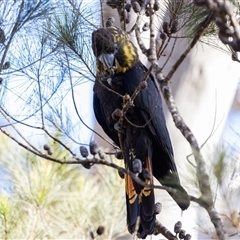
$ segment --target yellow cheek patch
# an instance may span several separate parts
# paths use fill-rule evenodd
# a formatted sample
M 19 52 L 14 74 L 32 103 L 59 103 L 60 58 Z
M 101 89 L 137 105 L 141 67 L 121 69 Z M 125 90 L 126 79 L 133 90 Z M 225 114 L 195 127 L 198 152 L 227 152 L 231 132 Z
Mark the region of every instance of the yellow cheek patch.
M 115 44 L 121 49 L 121 53 L 123 53 L 123 55 L 121 56 L 121 65 L 117 62 L 116 67 L 116 72 L 119 73 L 123 73 L 125 72 L 134 66 L 134 65 L 138 60 L 138 55 L 136 47 L 133 44 L 130 40 L 128 35 L 123 31 L 115 27 L 112 27 L 108 29 L 111 30 L 113 39 Z M 120 59 L 116 59 L 116 60 L 120 60 Z
M 121 46 L 123 54 L 123 58 L 120 65 L 116 58 L 116 72 L 119 73 L 123 73 L 132 68 L 134 65 L 138 60 L 138 56 L 136 50 L 133 46 L 132 43 L 128 42 L 121 42 L 120 46 Z
M 128 65 L 127 67 L 123 67 L 119 64 L 117 60 L 116 61 L 116 73 L 124 73 L 129 69 Z
M 123 46 L 123 50 L 126 63 L 129 63 L 126 65 L 132 65 L 134 62 L 136 58 L 136 54 L 135 50 L 132 45 L 132 44 L 127 43 L 129 44 L 124 44 Z

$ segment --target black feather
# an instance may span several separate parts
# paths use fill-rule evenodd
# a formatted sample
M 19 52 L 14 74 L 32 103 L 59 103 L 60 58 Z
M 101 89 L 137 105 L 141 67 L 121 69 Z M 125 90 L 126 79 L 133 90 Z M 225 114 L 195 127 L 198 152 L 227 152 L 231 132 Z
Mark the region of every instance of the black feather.
M 134 100 L 134 106 L 128 109 L 125 119 L 121 127 L 123 130 L 122 139 L 123 155 L 126 167 L 131 171 L 133 170 L 132 163 L 136 158 L 142 160 L 142 168 L 147 170 L 152 175 L 163 185 L 179 190 L 179 193 L 168 192 L 173 198 L 182 210 L 187 209 L 190 203 L 188 195 L 181 185 L 174 160 L 173 151 L 163 112 L 161 97 L 158 88 L 152 75 L 147 78 L 147 87 L 139 92 L 137 96 Z M 112 113 L 117 109 L 122 109 L 123 105 L 123 95 L 128 94 L 131 96 L 144 77 L 147 71 L 146 67 L 138 60 L 130 69 L 123 73 L 114 74 L 111 78 L 111 85 L 106 81 L 102 81 L 98 75 L 94 87 L 94 110 L 97 120 L 107 135 L 119 146 L 118 132 L 114 126 L 117 120 L 112 117 Z M 143 238 L 153 233 L 156 219 L 154 193 L 153 189 L 146 188 L 133 181 L 130 176 L 125 176 L 126 185 L 127 220 L 129 232 L 132 233 L 135 231 L 137 217 L 140 216 L 140 224 L 138 227 L 139 237 Z M 144 174 L 140 173 L 139 176 L 143 181 L 149 182 L 149 179 L 145 179 Z M 101 43 L 94 43 L 93 47 L 100 48 Z M 96 54 L 102 52 L 102 49 L 95 50 Z M 153 183 L 151 178 L 150 183 Z

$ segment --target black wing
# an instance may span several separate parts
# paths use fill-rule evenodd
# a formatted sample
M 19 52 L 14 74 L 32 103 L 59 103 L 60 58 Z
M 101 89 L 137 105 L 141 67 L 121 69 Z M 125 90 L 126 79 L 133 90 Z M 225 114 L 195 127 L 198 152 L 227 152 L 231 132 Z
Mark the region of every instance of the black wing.
M 150 75 L 147 80 L 147 88 L 140 91 L 136 98 L 134 102 L 135 107 L 134 108 L 138 116 L 142 118 L 145 123 L 148 123 L 146 127 L 149 131 L 148 136 L 151 136 L 153 146 L 152 161 L 153 174 L 160 182 L 163 185 L 174 188 L 180 190 L 183 194 L 174 194 L 169 192 L 174 199 L 183 211 L 189 206 L 189 197 L 185 190 L 181 186 L 177 171 L 176 165 L 174 161 L 173 152 L 172 146 L 169 134 L 167 128 L 162 106 L 162 102 L 161 97 L 152 75 Z M 147 71 L 146 67 L 139 61 L 133 68 L 127 71 L 124 75 L 124 83 L 126 91 L 131 95 L 139 84 L 143 78 Z
M 126 197 L 128 231 L 133 234 L 137 226 L 135 226 L 138 215 L 142 219 L 138 230 L 140 238 L 144 238 L 148 235 L 153 233 L 155 224 L 155 210 L 154 191 L 151 189 L 145 188 L 135 183 L 129 175 L 125 175 Z M 94 88 L 94 111 L 97 120 L 107 135 L 119 146 L 118 134 L 114 126 L 117 121 L 112 118 L 113 111 L 117 108 L 122 108 L 122 98 L 112 91 L 110 91 L 106 88 L 110 88 L 120 94 L 123 95 L 128 92 L 124 87 L 124 74 L 120 74 L 112 77 L 112 82 L 111 87 L 105 80 L 101 83 L 96 80 Z M 125 132 L 123 135 L 123 149 L 125 164 L 126 168 L 132 170 L 131 158 L 128 153 L 133 149 L 136 150 L 136 156 L 143 161 L 143 167 L 148 169 L 152 175 L 152 149 L 151 143 L 148 147 L 144 144 L 146 139 L 149 137 L 145 129 L 136 129 L 130 124 L 124 127 Z M 129 118 L 137 124 L 141 124 L 145 122 L 139 118 L 135 108 L 129 110 L 128 114 Z M 141 202 L 139 196 L 139 195 L 141 195 Z M 133 110 L 133 113 L 130 111 Z M 129 78 L 130 82 L 131 78 Z
M 153 139 L 155 143 L 161 151 L 161 155 L 167 157 L 166 162 L 166 166 L 168 170 L 177 171 L 175 163 L 173 159 L 173 151 L 171 142 L 167 128 L 165 118 L 162 107 L 162 102 L 161 97 L 152 75 L 150 75 L 147 80 L 147 89 L 141 90 L 134 101 L 135 109 L 138 115 L 142 117 L 145 123 L 149 122 L 146 127 L 147 127 L 151 133 Z M 124 82 L 126 91 L 130 94 L 132 94 L 141 81 L 143 77 L 147 71 L 146 67 L 140 62 L 131 69 L 125 73 L 124 78 Z M 128 80 L 131 79 L 131 81 Z
M 104 84 L 105 83 L 100 84 L 96 78 L 96 80 L 94 85 L 93 106 L 95 116 L 99 124 L 103 129 L 106 134 L 113 140 L 113 142 L 119 146 L 118 134 L 114 128 L 114 123 L 117 122 L 113 120 L 111 116 L 113 112 L 115 109 L 120 107 L 121 105 L 120 100 L 121 102 L 121 100 L 117 95 L 112 92 L 108 91 L 102 84 Z
M 147 81 L 149 87 L 139 92 L 134 102 L 134 106 L 129 108 L 121 125 L 115 130 L 117 119 L 113 119 L 112 114 L 115 109 L 123 107 L 123 98 L 118 94 L 123 95 L 127 94 L 132 95 L 135 90 L 146 74 L 147 70 L 142 63 L 138 61 L 138 56 L 136 48 L 129 39 L 126 33 L 115 27 L 109 28 L 102 28 L 94 32 L 92 42 L 94 55 L 98 58 L 97 63 L 98 77 L 104 75 L 103 68 L 112 73 L 109 68 L 115 66 L 115 74 L 112 76 L 111 83 L 96 80 L 94 87 L 94 110 L 97 120 L 107 135 L 119 146 L 118 129 L 123 131 L 121 143 L 126 168 L 133 172 L 135 159 L 140 159 L 142 164 L 143 171 L 138 176 L 144 181 L 152 183 L 153 180 L 151 176 L 153 175 L 164 185 L 179 189 L 183 192 L 180 197 L 169 192 L 173 198 L 183 210 L 187 208 L 189 204 L 188 195 L 181 186 L 173 156 L 173 151 L 163 112 L 161 98 L 153 78 L 150 74 Z M 125 174 L 126 188 L 127 212 L 127 220 L 129 232 L 131 233 L 135 232 L 135 225 L 140 215 L 140 223 L 138 231 L 142 239 L 153 233 L 155 225 L 155 202 L 153 189 L 138 184 L 129 176 Z M 111 88 L 110 92 L 107 88 Z

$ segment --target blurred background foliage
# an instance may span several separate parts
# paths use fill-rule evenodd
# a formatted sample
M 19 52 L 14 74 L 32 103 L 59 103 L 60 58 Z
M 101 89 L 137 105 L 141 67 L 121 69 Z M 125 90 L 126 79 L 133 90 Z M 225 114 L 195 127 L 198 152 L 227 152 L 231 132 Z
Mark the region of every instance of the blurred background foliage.
M 1 137 L 0 156 L 0 169 L 4 169 L 1 179 L 0 208 L 0 239 L 90 239 L 91 232 L 96 236 L 96 231 L 99 226 L 103 226 L 105 230 L 103 234 L 97 239 L 114 239 L 126 233 L 126 227 L 124 181 L 119 176 L 117 172 L 110 168 L 99 165 L 94 165 L 90 171 L 79 165 L 67 165 L 50 162 L 42 159 L 18 147 L 11 142 L 5 137 Z M 52 143 L 51 146 L 55 154 L 59 157 L 67 155 L 67 152 Z
M 95 61 L 91 49 L 91 32 L 100 25 L 101 14 L 110 14 L 99 1 L 65 0 L 56 1 L 52 0 L 25 0 L 20 1 L 10 0 L 2 0 L 0 7 L 0 28 L 5 32 L 5 42 L 1 36 L 0 44 L 1 67 L 0 90 L 0 120 L 1 128 L 7 131 L 16 139 L 30 148 L 35 147 L 44 154 L 42 147 L 44 143 L 48 141 L 53 150 L 53 156 L 62 160 L 73 157 L 69 152 L 51 139 L 51 134 L 60 140 L 74 152 L 80 153 L 78 149 L 80 145 L 88 145 L 89 141 L 93 134 L 92 128 L 91 95 L 95 72 Z M 50 162 L 29 152 L 15 144 L 9 139 L 0 135 L 0 239 L 89 239 L 95 236 L 99 239 L 116 239 L 126 234 L 126 223 L 124 182 L 114 169 L 99 165 L 94 165 L 89 171 L 80 165 L 66 165 Z M 234 228 L 233 234 L 240 227 L 239 209 L 239 148 L 236 153 L 229 152 L 223 147 L 218 147 L 213 161 L 206 159 L 210 166 L 208 169 L 215 198 L 221 217 L 226 217 Z M 176 36 L 181 39 L 191 40 L 199 30 L 203 21 L 209 13 L 208 9 L 197 7 L 188 1 L 176 1 L 166 0 L 163 8 L 157 13 L 158 21 L 165 20 L 171 22 L 177 19 L 180 32 Z M 224 46 L 216 43 L 217 29 L 215 23 L 211 23 L 206 30 L 200 41 L 216 48 L 230 55 L 232 53 Z M 187 179 L 191 178 L 188 183 L 193 185 L 197 195 L 197 182 L 195 176 L 195 168 L 190 165 L 182 171 Z M 208 215 L 203 217 L 202 221 L 196 221 L 195 231 L 209 231 Z M 187 102 L 184 106 L 190 113 L 192 120 L 197 113 L 189 111 L 189 103 L 194 102 L 187 98 Z M 97 236 L 96 231 L 100 225 L 106 229 L 101 236 Z M 179 140 L 175 147 L 179 146 L 185 157 L 189 151 L 184 152 Z M 107 160 L 122 164 L 119 160 L 112 159 L 108 156 Z M 194 87 L 198 92 L 194 95 L 199 95 L 199 88 L 195 83 Z M 170 214 L 166 205 L 167 213 L 172 219 L 175 214 Z M 158 29 L 160 34 L 162 28 L 160 23 Z M 194 109 L 199 110 L 199 106 L 195 105 Z M 197 74 L 197 83 L 201 82 Z M 207 117 L 203 114 L 199 120 Z M 202 133 L 204 128 L 200 121 L 201 128 Z M 13 127 L 19 131 L 13 133 Z M 133 20 L 136 16 L 132 10 Z M 210 116 L 207 121 L 213 121 Z M 202 81 L 205 88 L 207 83 Z M 86 128 L 91 130 L 86 133 Z M 145 39 L 149 39 L 149 33 Z M 183 88 L 179 86 L 178 91 Z

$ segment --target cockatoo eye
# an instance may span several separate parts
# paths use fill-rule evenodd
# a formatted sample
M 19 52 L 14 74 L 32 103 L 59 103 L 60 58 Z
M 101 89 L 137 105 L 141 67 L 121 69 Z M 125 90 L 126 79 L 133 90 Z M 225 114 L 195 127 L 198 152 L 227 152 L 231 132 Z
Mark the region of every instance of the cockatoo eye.
M 115 42 L 114 47 L 114 52 L 115 54 L 118 50 L 118 46 Z

